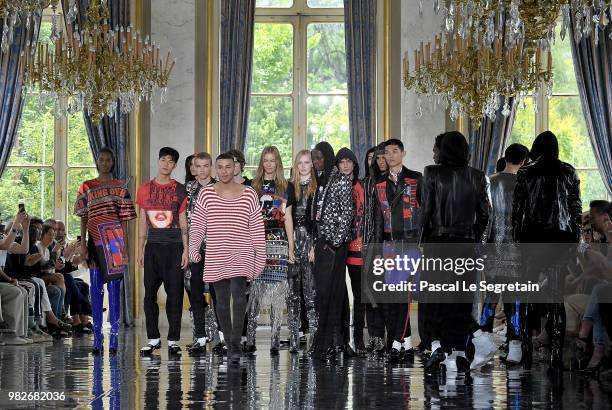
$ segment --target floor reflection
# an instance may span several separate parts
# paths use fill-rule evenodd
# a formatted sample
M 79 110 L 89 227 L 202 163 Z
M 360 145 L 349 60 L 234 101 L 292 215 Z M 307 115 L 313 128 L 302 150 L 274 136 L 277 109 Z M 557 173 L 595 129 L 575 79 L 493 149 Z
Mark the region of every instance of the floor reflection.
M 392 366 L 374 359 L 352 359 L 329 367 L 313 363 L 303 354 L 292 356 L 284 349 L 278 357 L 269 357 L 266 334 L 258 338 L 263 342 L 255 359 L 244 360 L 239 367 L 228 366 L 222 358 L 210 354 L 195 358 L 185 355 L 179 359 L 169 360 L 164 349 L 159 356 L 146 359 L 138 357 L 138 348 L 144 338 L 139 327 L 124 330 L 121 342 L 122 349 L 117 356 L 92 357 L 89 353 L 93 341 L 88 337 L 67 339 L 49 344 L 38 344 L 25 347 L 0 346 L 0 408 L 91 408 L 95 409 L 144 408 L 216 408 L 323 409 L 364 408 L 474 408 L 478 409 L 501 408 L 611 408 L 612 372 L 602 374 L 597 378 L 586 378 L 566 371 L 561 379 L 551 380 L 547 375 L 545 366 L 536 365 L 531 370 L 507 369 L 499 363 L 482 371 L 466 375 L 449 374 L 436 376 L 424 374 L 420 357 L 415 357 L 414 363 Z M 64 392 L 65 400 L 23 401 L 9 400 L 8 392 Z

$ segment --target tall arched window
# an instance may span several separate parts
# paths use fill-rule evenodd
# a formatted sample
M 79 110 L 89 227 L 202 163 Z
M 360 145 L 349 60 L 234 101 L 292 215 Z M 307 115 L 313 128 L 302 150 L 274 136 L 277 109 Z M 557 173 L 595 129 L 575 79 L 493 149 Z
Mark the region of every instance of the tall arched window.
M 350 146 L 349 131 L 347 83 L 343 9 L 343 0 L 257 0 L 255 25 L 253 78 L 250 111 L 245 153 L 247 165 L 251 170 L 257 166 L 262 148 L 268 145 L 275 145 L 279 148 L 285 168 L 291 167 L 293 153 L 305 148 L 311 148 L 320 141 L 327 140 L 337 149 Z
M 550 130 L 556 134 L 559 141 L 560 159 L 571 164 L 577 169 L 581 182 L 581 193 L 584 210 L 588 209 L 590 201 L 598 199 L 609 199 L 598 168 L 588 133 L 582 109 L 573 65 L 570 38 L 560 39 L 558 26 L 556 36 L 556 41 L 552 48 L 554 80 L 553 93 L 550 99 L 543 95 L 535 95 L 538 106 L 538 111 L 534 113 L 534 104 L 532 96 L 528 98 L 524 107 L 519 106 L 509 143 L 521 143 L 530 148 L 535 135 L 546 130 Z
M 40 217 L 44 219 L 52 217 L 66 222 L 69 236 L 75 238 L 80 232 L 80 222 L 73 214 L 73 208 L 79 186 L 84 180 L 96 177 L 95 166 L 84 124 L 82 112 L 75 113 L 66 118 L 55 117 L 53 100 L 49 97 L 31 92 L 26 96 L 17 137 L 12 150 L 8 165 L 0 181 L 0 218 L 6 220 L 16 214 L 18 201 L 23 200 L 30 215 Z M 51 25 L 50 16 L 46 12 L 41 23 L 39 38 L 39 42 L 50 42 Z

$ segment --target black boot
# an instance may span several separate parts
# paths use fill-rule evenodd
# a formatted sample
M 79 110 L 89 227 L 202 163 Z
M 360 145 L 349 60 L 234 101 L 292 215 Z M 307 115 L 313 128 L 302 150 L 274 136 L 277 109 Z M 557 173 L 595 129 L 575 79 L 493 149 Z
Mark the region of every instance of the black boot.
M 547 322 L 547 329 L 551 342 L 551 355 L 550 368 L 557 371 L 561 371 L 564 369 L 563 360 L 563 351 L 566 322 L 565 311 L 563 304 L 555 303 L 550 305 L 549 310 L 549 316 Z

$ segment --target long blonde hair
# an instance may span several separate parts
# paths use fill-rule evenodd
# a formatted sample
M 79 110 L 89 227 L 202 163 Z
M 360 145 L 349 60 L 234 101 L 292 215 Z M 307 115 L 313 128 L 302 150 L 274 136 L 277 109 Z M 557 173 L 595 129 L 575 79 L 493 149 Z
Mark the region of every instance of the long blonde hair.
M 268 146 L 263 149 L 261 154 L 258 168 L 255 176 L 251 184 L 258 194 L 261 195 L 262 191 L 265 172 L 263 165 L 265 155 L 269 154 L 273 154 L 275 158 L 276 166 L 274 180 L 276 193 L 280 195 L 284 194 L 287 190 L 288 183 L 284 175 L 283 165 L 279 150 L 276 146 Z
M 311 156 L 311 151 L 306 149 L 298 152 L 294 160 L 292 171 L 292 181 L 294 185 L 295 189 L 296 198 L 298 201 L 302 200 L 302 191 L 303 190 L 299 189 L 301 182 L 301 178 L 299 173 L 298 164 L 302 156 Z M 306 193 L 307 198 L 312 195 L 316 192 L 317 186 L 316 178 L 315 178 L 313 170 L 314 170 L 314 165 L 311 169 L 311 175 L 309 184 Z

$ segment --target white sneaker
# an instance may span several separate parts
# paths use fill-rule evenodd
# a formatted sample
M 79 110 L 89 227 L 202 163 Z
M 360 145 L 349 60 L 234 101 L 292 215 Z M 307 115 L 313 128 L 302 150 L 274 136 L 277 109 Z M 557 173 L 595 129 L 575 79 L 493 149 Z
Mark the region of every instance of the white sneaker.
M 457 353 L 453 352 L 450 355 L 446 353 L 446 359 L 440 363 L 440 366 L 444 366 L 446 370 L 447 373 L 457 373 L 456 354 Z
M 450 373 L 464 373 L 469 372 L 469 362 L 465 356 L 465 352 L 461 351 L 453 351 L 450 355 L 446 354 L 446 359 L 440 364 L 445 366 L 447 374 Z
M 471 340 L 475 347 L 475 351 L 474 358 L 469 368 L 472 370 L 478 369 L 486 365 L 493 357 L 497 349 L 495 345 L 487 333 L 486 333 L 479 330 L 474 333 L 475 337 Z
M 517 364 L 521 363 L 522 357 L 522 346 L 521 341 L 516 340 L 512 340 L 509 344 L 509 348 L 507 357 L 506 362 L 510 364 Z
M 15 337 L 4 338 L 4 341 L 6 345 L 14 345 L 12 346 L 19 345 L 25 345 L 30 344 L 32 343 L 30 339 L 26 339 L 19 337 L 13 336 Z

